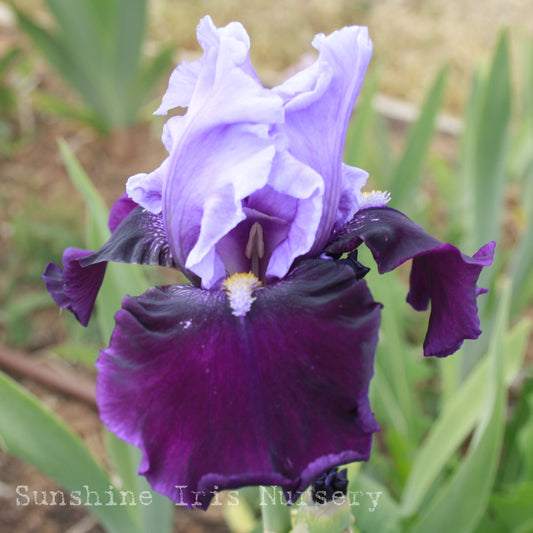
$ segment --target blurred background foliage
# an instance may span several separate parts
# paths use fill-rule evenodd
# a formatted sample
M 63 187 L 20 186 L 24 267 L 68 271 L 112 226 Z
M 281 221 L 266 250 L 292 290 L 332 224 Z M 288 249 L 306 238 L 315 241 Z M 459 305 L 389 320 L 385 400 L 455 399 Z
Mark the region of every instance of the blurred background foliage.
M 481 285 L 491 289 L 478 299 L 484 335 L 476 342 L 467 341 L 457 355 L 441 360 L 423 360 L 421 346 L 427 318 L 406 307 L 407 269 L 381 277 L 373 270 L 367 278 L 375 298 L 385 304 L 371 397 L 380 427 L 369 464 L 351 468 L 351 490 L 382 492 L 376 511 L 352 507 L 359 532 L 533 532 L 533 393 L 531 327 L 533 296 L 533 9 L 527 2 L 487 2 L 434 1 L 260 0 L 250 2 L 203 0 L 11 0 L 12 10 L 0 3 L 0 343 L 89 374 L 100 347 L 107 342 L 122 295 L 139 293 L 154 283 L 180 282 L 162 271 L 113 265 L 97 305 L 97 319 L 86 331 L 65 314 L 61 318 L 38 277 L 49 260 L 59 263 L 65 246 L 96 247 L 106 239 L 106 211 L 129 175 L 157 167 L 164 154 L 159 142 L 162 121 L 149 115 L 166 88 L 166 78 L 177 62 L 199 56 L 194 30 L 199 18 L 209 12 L 218 26 L 239 19 L 251 34 L 251 58 L 265 84 L 276 84 L 313 57 L 309 43 L 314 35 L 354 23 L 368 25 L 376 51 L 346 139 L 345 161 L 370 171 L 372 187 L 392 191 L 391 206 L 402 210 L 431 233 L 471 254 L 490 239 L 498 242 L 495 264 L 483 274 Z M 11 378 L 0 374 L 0 447 L 38 467 L 63 487 L 73 489 L 78 481 L 70 471 L 104 489 L 111 479 L 116 487 L 147 488 L 135 475 L 138 453 L 111 436 L 105 436 L 105 452 L 94 453 L 70 428 Z M 108 531 L 171 531 L 172 506 L 160 498 L 154 506 L 119 512 L 96 509 L 98 519 Z M 235 532 L 258 530 L 258 510 L 251 490 L 238 508 L 226 507 L 221 518 Z M 374 261 L 363 250 L 359 259 L 370 267 Z

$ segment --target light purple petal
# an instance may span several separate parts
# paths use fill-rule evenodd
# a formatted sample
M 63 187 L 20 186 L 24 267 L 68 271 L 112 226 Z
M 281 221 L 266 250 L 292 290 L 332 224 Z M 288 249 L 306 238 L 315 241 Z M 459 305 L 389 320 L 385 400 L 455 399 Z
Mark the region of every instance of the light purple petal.
M 198 37 L 205 54 L 194 69 L 187 67 L 184 72 L 177 70 L 176 81 L 186 76 L 189 81 L 194 78 L 194 84 L 184 84 L 188 109 L 186 115 L 169 119 L 163 135 L 165 145 L 170 152 L 168 169 L 160 167 L 162 179 L 162 209 L 164 222 L 175 261 L 201 278 L 204 288 L 216 286 L 226 275 L 226 266 L 217 251 L 217 244 L 246 218 L 242 203 L 250 195 L 266 185 L 279 141 L 278 135 L 271 135 L 272 125 L 283 122 L 283 111 L 281 98 L 261 85 L 251 66 L 248 55 L 249 39 L 241 25 L 236 22 L 218 30 L 208 17 L 203 19 L 198 28 Z M 149 183 L 147 175 L 133 181 L 137 191 L 156 196 L 158 188 Z M 168 97 L 164 107 L 168 107 L 170 99 L 174 102 L 174 88 L 167 93 Z
M 197 38 L 205 54 L 201 58 L 193 62 L 183 61 L 172 73 L 169 82 L 169 86 L 164 96 L 160 107 L 156 110 L 155 114 L 166 115 L 170 109 L 178 107 L 188 107 L 193 99 L 203 99 L 210 90 L 211 81 L 206 83 L 205 72 L 215 73 L 210 64 L 217 60 L 218 55 L 223 56 L 226 61 L 239 66 L 243 73 L 257 81 L 257 76 L 250 62 L 248 55 L 250 44 L 249 38 L 243 26 L 239 23 L 233 22 L 222 28 L 216 28 L 211 18 L 207 16 L 200 21 L 197 30 Z
M 285 131 L 289 138 L 289 150 L 297 158 L 310 166 L 322 176 L 325 184 L 324 201 L 324 209 L 314 245 L 310 253 L 318 255 L 326 244 L 339 218 L 339 205 L 344 194 L 342 210 L 346 209 L 345 205 L 346 195 L 341 166 L 344 144 L 349 120 L 363 80 L 372 52 L 372 46 L 366 27 L 345 27 L 327 37 L 321 34 L 314 37 L 313 46 L 319 50 L 319 57 L 314 64 L 297 74 L 275 89 L 285 102 Z
M 322 213 L 324 187 L 320 176 L 310 167 L 302 163 L 287 152 L 279 152 L 274 160 L 272 170 L 267 183 L 271 188 L 291 199 L 294 204 L 294 211 L 291 217 L 286 217 L 288 230 L 285 238 L 273 249 L 266 272 L 266 276 L 281 278 L 285 276 L 295 259 L 307 253 L 312 246 Z M 277 202 L 272 212 L 280 216 L 281 202 Z M 262 196 L 262 191 L 258 191 L 256 197 Z M 259 203 L 259 197 L 254 200 Z
M 350 220 L 359 209 L 361 190 L 365 185 L 369 175 L 365 170 L 355 167 L 342 163 L 342 185 L 337 214 L 337 218 L 335 222 L 334 231 L 338 231 L 344 224 Z
M 368 386 L 372 376 L 381 305 L 375 303 L 364 281 L 356 280 L 352 268 L 332 261 L 310 260 L 302 262 L 284 281 L 256 291 L 256 299 L 245 317 L 233 316 L 223 291 L 205 291 L 191 286 L 155 288 L 138 298 L 125 298 L 109 348 L 102 352 L 97 364 L 99 371 L 97 390 L 100 414 L 107 426 L 121 438 L 141 448 L 143 455 L 140 469 L 154 489 L 183 504 L 207 507 L 214 491 L 258 484 L 280 485 L 287 491 L 302 491 L 325 470 L 343 463 L 368 459 L 372 435 L 378 428 L 368 402 Z
M 442 357 L 455 352 L 462 344 L 465 339 L 475 339 L 481 334 L 476 299 L 485 290 L 477 288 L 476 284 L 483 267 L 487 267 L 492 263 L 495 246 L 494 242 L 487 243 L 471 258 L 452 245 L 440 242 L 400 212 L 388 207 L 362 209 L 341 230 L 332 243 L 326 248 L 326 252 L 335 255 L 353 250 L 363 242 L 372 252 L 380 273 L 388 272 L 408 260 L 413 259 L 410 282 L 411 286 L 407 301 L 417 310 L 426 310 L 431 300 L 431 311 L 428 329 L 424 343 L 424 354 Z
M 226 276 L 226 270 L 216 251 L 216 244 L 245 218 L 241 201 L 267 183 L 275 151 L 265 127 L 261 125 L 246 125 L 238 124 L 211 129 L 208 134 L 191 132 L 171 157 L 169 175 L 163 193 L 163 216 L 173 255 L 177 262 L 200 277 L 205 288 L 210 288 Z
M 140 173 L 130 177 L 127 182 L 126 186 L 127 194 L 135 203 L 154 214 L 160 214 L 162 210 L 162 199 L 163 181 L 168 170 L 169 162 L 169 157 L 157 169 L 148 174 L 144 173 Z

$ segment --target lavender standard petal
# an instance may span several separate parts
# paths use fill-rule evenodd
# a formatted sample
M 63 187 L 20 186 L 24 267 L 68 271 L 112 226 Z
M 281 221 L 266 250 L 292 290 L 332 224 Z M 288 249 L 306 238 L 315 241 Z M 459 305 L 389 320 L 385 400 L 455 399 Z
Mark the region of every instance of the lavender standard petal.
M 201 75 L 210 59 L 222 46 L 230 52 L 233 57 L 242 65 L 242 69 L 251 77 L 257 77 L 248 57 L 248 53 L 250 46 L 250 41 L 245 29 L 240 23 L 233 22 L 222 28 L 216 28 L 211 18 L 207 15 L 198 23 L 197 34 L 198 41 L 204 51 L 204 55 L 198 60 L 191 62 L 184 61 L 175 69 L 171 75 L 168 88 L 159 107 L 154 114 L 165 115 L 171 109 L 178 107 L 188 107 L 195 93 L 200 90 L 199 83 Z
M 273 90 L 284 99 L 285 117 L 284 129 L 290 139 L 289 150 L 294 156 L 310 166 L 323 177 L 325 186 L 323 214 L 310 255 L 318 255 L 326 244 L 339 218 L 339 209 L 341 198 L 345 192 L 341 167 L 344 145 L 349 119 L 359 92 L 372 52 L 372 45 L 366 28 L 353 26 L 341 29 L 328 36 L 316 35 L 312 45 L 319 50 L 319 57 L 315 63 Z M 344 213 L 352 208 L 346 205 L 347 198 L 345 194 L 341 208 Z
M 181 503 L 206 508 L 216 490 L 259 484 L 278 484 L 288 491 L 302 491 L 324 471 L 339 464 L 369 458 L 372 433 L 378 429 L 369 405 L 368 394 L 380 317 L 380 305 L 374 302 L 364 281 L 357 281 L 351 268 L 331 261 L 311 260 L 302 263 L 283 281 L 255 292 L 256 299 L 245 316 L 233 316 L 224 292 L 200 290 L 191 286 L 155 288 L 138 298 L 125 298 L 109 348 L 100 354 L 97 393 L 101 418 L 119 437 L 141 448 L 143 456 L 140 473 L 145 475 L 154 489 Z
M 342 182 L 341 191 L 337 213 L 337 218 L 334 225 L 333 232 L 338 231 L 345 223 L 349 221 L 360 208 L 360 202 L 361 190 L 366 184 L 369 174 L 365 170 L 342 163 Z
M 280 206 L 281 202 L 277 202 L 271 213 L 287 220 L 287 230 L 286 237 L 280 241 L 272 251 L 266 272 L 266 276 L 281 278 L 285 276 L 296 258 L 307 253 L 313 244 L 320 221 L 323 209 L 324 186 L 321 177 L 310 167 L 300 162 L 285 150 L 276 154 L 268 181 L 268 185 L 279 194 L 292 200 L 294 207 L 293 213 L 288 216 L 281 212 Z M 251 198 L 249 205 L 264 203 L 265 189 L 255 193 L 255 198 Z
M 216 250 L 217 243 L 245 218 L 242 202 L 245 198 L 264 186 L 267 182 L 275 152 L 265 128 L 257 125 L 234 125 L 211 129 L 208 134 L 191 132 L 189 137 L 171 157 L 169 175 L 163 193 L 163 218 L 174 258 L 180 264 L 200 277 L 205 288 L 213 287 L 226 276 L 226 269 Z
M 493 241 L 483 247 L 471 258 L 452 245 L 440 242 L 400 212 L 390 207 L 361 209 L 341 230 L 326 248 L 326 252 L 335 256 L 353 250 L 364 242 L 371 251 L 381 273 L 388 272 L 412 258 L 411 285 L 407 300 L 416 310 L 425 310 L 431 300 L 431 311 L 428 329 L 424 343 L 424 354 L 442 357 L 455 352 L 465 339 L 476 339 L 480 334 L 476 298 L 483 290 L 476 286 L 481 270 L 492 263 L 495 246 Z
M 204 288 L 216 286 L 226 276 L 226 267 L 217 252 L 217 244 L 245 218 L 242 202 L 250 195 L 266 185 L 276 151 L 277 139 L 271 133 L 272 125 L 283 121 L 282 100 L 261 85 L 251 67 L 248 55 L 249 40 L 241 25 L 233 24 L 218 30 L 207 17 L 199 26 L 198 35 L 200 43 L 205 52 L 198 69 L 194 71 L 195 81 L 188 103 L 187 113 L 182 117 L 172 117 L 164 134 L 165 144 L 171 152 L 168 169 L 163 176 L 162 205 L 163 219 L 175 261 L 201 278 Z

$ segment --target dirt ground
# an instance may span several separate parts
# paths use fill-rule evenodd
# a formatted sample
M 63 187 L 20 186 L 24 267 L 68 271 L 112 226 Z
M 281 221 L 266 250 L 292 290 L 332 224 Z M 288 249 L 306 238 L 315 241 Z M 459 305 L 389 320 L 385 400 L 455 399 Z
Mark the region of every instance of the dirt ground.
M 176 43 L 176 61 L 199 54 L 194 32 L 199 17 L 210 12 L 218 26 L 233 20 L 241 20 L 251 36 L 253 61 L 265 83 L 278 83 L 283 72 L 311 51 L 310 41 L 317 32 L 328 33 L 341 26 L 355 23 L 368 25 L 375 45 L 375 68 L 379 69 L 380 88 L 387 95 L 419 103 L 443 62 L 450 62 L 451 76 L 446 103 L 447 110 L 460 116 L 472 70 L 477 63 L 489 56 L 502 26 L 513 28 L 513 47 L 517 50 L 522 36 L 533 35 L 533 4 L 526 0 L 469 0 L 358 0 L 261 0 L 245 2 L 234 0 L 153 0 L 149 3 L 150 17 L 148 53 L 161 44 Z M 16 247 L 13 220 L 29 215 L 36 225 L 49 223 L 50 218 L 69 221 L 76 227 L 73 234 L 83 235 L 83 208 L 81 200 L 69 182 L 57 149 L 57 137 L 66 139 L 87 172 L 109 203 L 122 194 L 127 177 L 138 172 L 149 171 L 159 165 L 165 154 L 160 141 L 162 121 L 154 119 L 104 138 L 95 135 L 78 124 L 43 115 L 32 107 L 31 86 L 48 89 L 61 95 L 68 91 L 41 60 L 33 54 L 34 72 L 20 113 L 21 129 L 26 130 L 18 147 L 8 157 L 0 158 L 0 295 L 13 278 L 3 274 L 17 268 L 17 262 L 8 256 Z M 36 490 L 58 489 L 53 482 L 29 465 L 0 451 L 0 533 L 94 533 L 103 531 L 84 509 L 69 507 L 17 506 L 14 487 L 27 484 Z M 82 403 L 23 379 L 22 383 L 40 398 L 86 441 L 96 455 L 101 454 L 100 424 L 96 412 Z M 39 311 L 22 349 L 39 357 L 46 356 L 47 347 L 66 339 L 68 332 L 53 306 Z M 176 515 L 174 531 L 180 533 L 227 532 L 219 516 L 181 510 Z M 0 1 L 0 52 L 15 43 L 27 44 L 2 12 Z M 47 21 L 42 0 L 13 0 L 14 4 Z M 26 279 L 20 289 L 22 293 L 39 283 L 37 275 L 34 280 Z M 0 321 L 0 343 L 7 343 L 8 337 Z

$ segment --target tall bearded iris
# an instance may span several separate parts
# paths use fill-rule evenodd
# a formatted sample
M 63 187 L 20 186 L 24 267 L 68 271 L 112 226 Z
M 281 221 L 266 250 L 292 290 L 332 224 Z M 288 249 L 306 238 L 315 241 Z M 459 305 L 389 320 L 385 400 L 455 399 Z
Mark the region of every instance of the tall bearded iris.
M 161 265 L 182 270 L 192 284 L 152 288 L 140 297 L 125 297 L 109 347 L 100 354 L 97 393 L 101 418 L 115 434 L 143 450 L 140 470 L 156 490 L 177 501 L 207 508 L 215 490 L 260 484 L 278 485 L 287 491 L 301 491 L 328 469 L 346 462 L 368 460 L 373 432 L 379 430 L 367 399 L 378 335 L 381 305 L 374 301 L 363 277 L 366 272 L 352 252 L 363 242 L 370 248 L 382 274 L 413 258 L 408 302 L 417 310 L 427 309 L 431 300 L 431 314 L 424 346 L 425 355 L 445 356 L 457 350 L 463 341 L 480 336 L 476 297 L 482 290 L 475 286 L 481 270 L 491 263 L 495 243 L 489 243 L 471 257 L 431 237 L 401 213 L 386 206 L 387 194 L 362 195 L 367 173 L 341 163 L 346 129 L 373 49 L 365 27 L 349 27 L 312 41 L 319 54 L 316 62 L 274 89 L 264 89 L 249 61 L 249 37 L 238 22 L 217 29 L 208 16 L 198 25 L 198 40 L 205 53 L 199 60 L 176 67 L 157 113 L 164 114 L 176 107 L 187 107 L 187 113 L 167 119 L 162 138 L 169 155 L 157 170 L 129 178 L 126 193 L 113 207 L 110 218 L 111 238 L 98 252 L 66 249 L 62 269 L 50 263 L 43 277 L 57 304 L 71 310 L 84 326 L 88 322 L 108 261 Z

